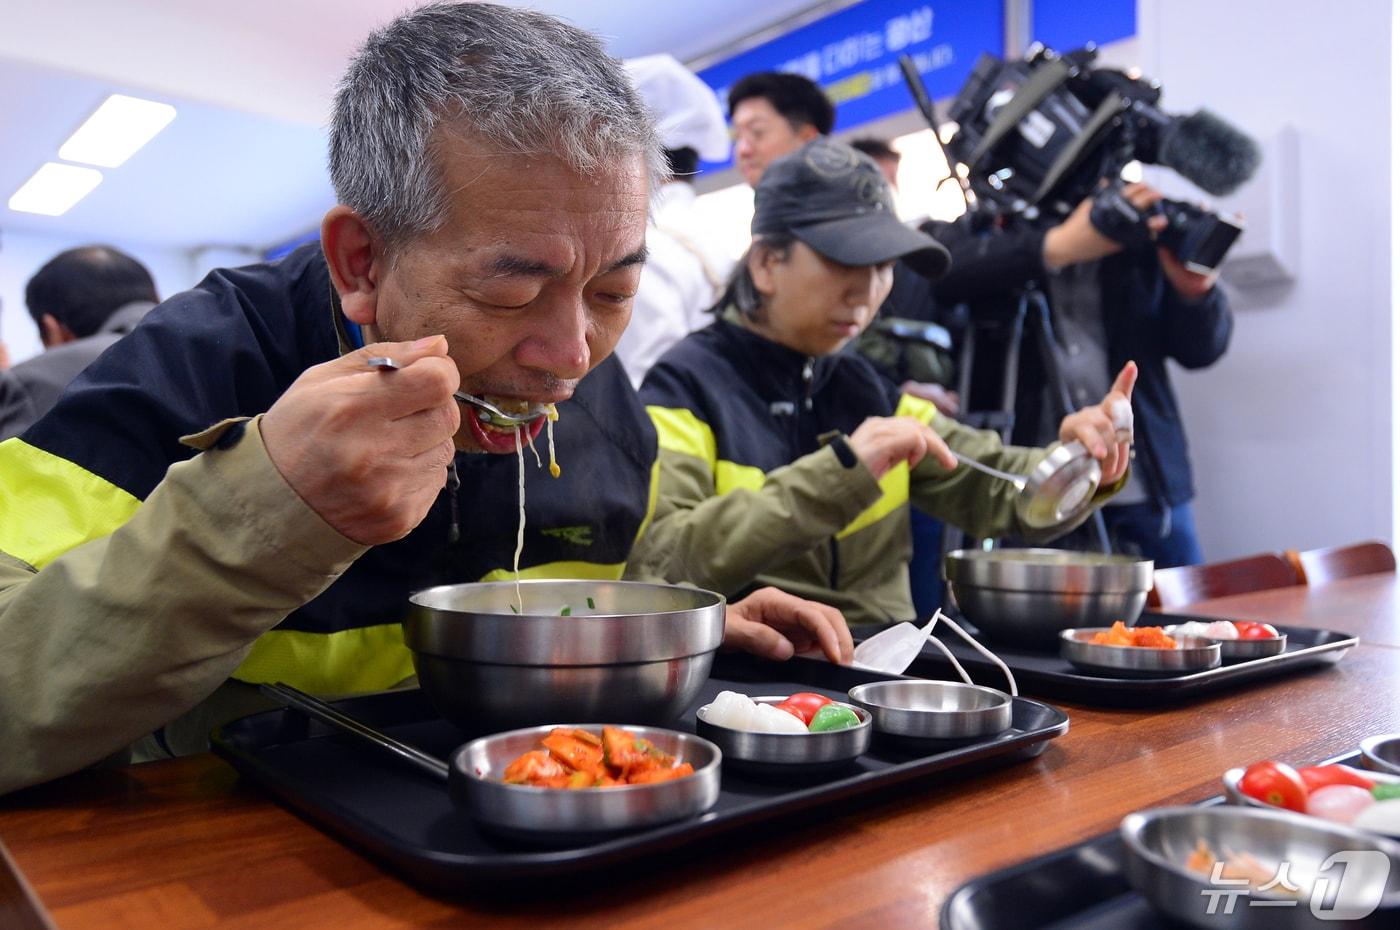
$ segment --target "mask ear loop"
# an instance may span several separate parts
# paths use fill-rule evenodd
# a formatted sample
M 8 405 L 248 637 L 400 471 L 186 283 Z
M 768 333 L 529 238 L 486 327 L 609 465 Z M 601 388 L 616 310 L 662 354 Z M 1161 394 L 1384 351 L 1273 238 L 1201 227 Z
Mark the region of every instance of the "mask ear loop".
M 935 626 L 940 619 L 976 651 L 999 667 L 1007 679 L 1010 695 L 1014 697 L 1018 696 L 1018 689 L 1013 675 L 1008 666 L 997 656 L 981 644 L 944 613 L 940 609 L 936 610 L 934 618 Z M 970 677 L 947 648 L 931 632 L 929 638 L 950 662 L 966 684 L 972 684 Z

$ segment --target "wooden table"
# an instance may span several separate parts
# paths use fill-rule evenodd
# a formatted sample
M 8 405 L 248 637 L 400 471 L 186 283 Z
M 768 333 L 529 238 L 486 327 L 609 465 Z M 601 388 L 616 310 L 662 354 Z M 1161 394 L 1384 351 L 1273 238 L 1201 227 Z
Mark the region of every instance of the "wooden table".
M 1069 707 L 1072 728 L 1036 760 L 949 783 L 940 782 L 847 810 L 823 810 L 808 823 L 791 822 L 655 857 L 637 875 L 624 867 L 582 883 L 557 883 L 502 895 L 483 888 L 454 901 L 426 896 L 278 805 L 210 755 L 73 777 L 0 800 L 0 836 L 15 865 L 0 860 L 0 928 L 42 928 L 46 918 L 65 930 L 222 928 L 593 927 L 931 928 L 948 893 L 976 875 L 1114 829 L 1125 814 L 1142 807 L 1198 801 L 1218 793 L 1221 771 L 1268 756 L 1303 763 L 1352 750 L 1369 734 L 1400 731 L 1400 619 L 1394 575 L 1203 602 L 1191 611 L 1323 627 L 1360 634 L 1365 642 L 1334 668 L 1278 680 L 1184 706 L 1130 711 Z M 26 880 L 39 906 L 23 894 Z

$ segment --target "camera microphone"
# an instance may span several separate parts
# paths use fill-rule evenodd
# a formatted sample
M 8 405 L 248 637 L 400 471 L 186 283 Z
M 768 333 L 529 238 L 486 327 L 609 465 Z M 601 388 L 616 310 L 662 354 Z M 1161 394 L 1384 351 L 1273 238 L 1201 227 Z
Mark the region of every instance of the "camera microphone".
M 1261 156 L 1258 146 L 1251 138 L 1208 110 L 1202 109 L 1188 116 L 1173 117 L 1161 131 L 1156 162 L 1170 168 L 1214 196 L 1224 196 L 1233 192 L 1249 179 L 1260 164 Z

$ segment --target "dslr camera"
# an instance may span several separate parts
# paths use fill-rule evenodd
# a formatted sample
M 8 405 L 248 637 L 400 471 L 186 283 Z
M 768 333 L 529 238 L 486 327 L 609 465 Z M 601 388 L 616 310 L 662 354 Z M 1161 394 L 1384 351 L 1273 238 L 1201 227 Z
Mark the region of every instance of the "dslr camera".
M 1146 218 L 1122 194 L 1122 169 L 1132 161 L 1166 166 L 1209 193 L 1220 196 L 1233 192 L 1251 176 L 1260 162 L 1259 149 L 1249 137 L 1205 109 L 1189 115 L 1172 115 L 1160 110 L 1161 86 L 1124 71 L 1094 66 L 1096 52 L 1092 47 L 1061 55 L 1037 44 L 1023 61 L 1005 61 L 983 54 L 951 106 L 949 116 L 959 127 L 947 144 L 979 206 L 1048 226 L 1060 223 L 1085 197 L 1095 198 L 1091 220 L 1102 233 L 1128 246 L 1148 240 Z M 1236 218 L 1165 198 L 1153 208 L 1168 220 L 1157 240 L 1193 271 L 1214 271 L 1243 228 Z

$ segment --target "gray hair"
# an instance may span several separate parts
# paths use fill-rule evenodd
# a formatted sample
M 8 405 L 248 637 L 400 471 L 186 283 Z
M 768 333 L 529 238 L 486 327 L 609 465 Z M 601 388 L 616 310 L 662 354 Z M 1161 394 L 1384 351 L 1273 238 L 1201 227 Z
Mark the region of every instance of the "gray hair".
M 339 201 L 355 210 L 392 249 L 441 226 L 449 203 L 432 149 L 437 129 L 446 120 L 494 150 L 512 154 L 554 156 L 579 173 L 592 174 L 640 153 L 653 186 L 668 173 L 652 117 L 623 70 L 593 35 L 544 14 L 490 4 L 438 2 L 407 13 L 371 35 L 351 63 L 337 90 L 330 130 L 330 172 Z

